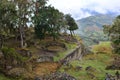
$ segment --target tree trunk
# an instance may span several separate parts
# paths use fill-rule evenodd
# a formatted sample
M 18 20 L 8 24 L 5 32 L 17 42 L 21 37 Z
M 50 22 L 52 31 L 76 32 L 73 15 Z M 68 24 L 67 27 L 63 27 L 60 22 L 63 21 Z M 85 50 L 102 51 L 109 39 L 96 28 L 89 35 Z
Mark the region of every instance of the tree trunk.
M 56 41 L 56 36 L 53 36 L 53 41 Z
M 22 27 L 20 25 L 20 36 L 21 42 L 20 40 L 21 48 L 25 47 L 24 46 L 23 32 Z
M 70 31 L 71 37 L 73 37 L 71 29 Z
M 1 34 L 0 36 L 0 50 L 2 48 L 3 44 L 3 38 Z
M 74 37 L 75 35 L 74 30 L 73 32 Z
M 65 28 L 64 30 L 64 34 L 67 34 L 67 30 Z

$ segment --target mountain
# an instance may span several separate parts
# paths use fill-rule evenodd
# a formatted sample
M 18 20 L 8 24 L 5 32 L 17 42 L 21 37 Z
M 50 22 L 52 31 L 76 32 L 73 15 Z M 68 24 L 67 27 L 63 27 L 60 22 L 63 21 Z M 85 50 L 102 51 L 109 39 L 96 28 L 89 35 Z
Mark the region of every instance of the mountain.
M 93 29 L 91 28 L 97 29 L 95 28 L 100 29 L 102 29 L 102 26 L 106 24 L 112 24 L 112 23 L 115 18 L 115 16 L 111 15 L 113 16 L 109 15 L 97 14 L 99 15 L 92 16 L 78 20 L 76 21 L 79 27 L 79 28 L 83 30 L 84 29 L 88 29 L 86 28 L 91 29 L 89 28 Z
M 113 24 L 112 23 L 114 20 L 116 16 L 111 14 L 111 15 L 98 14 L 94 16 L 92 16 L 78 20 L 76 22 L 79 27 L 79 29 L 75 32 L 80 35 L 80 36 L 83 40 L 84 44 L 87 46 L 91 46 L 95 44 L 97 44 L 101 41 L 105 41 L 108 40 L 107 34 L 106 36 L 103 32 L 103 27 L 102 26 L 106 24 L 107 25 Z

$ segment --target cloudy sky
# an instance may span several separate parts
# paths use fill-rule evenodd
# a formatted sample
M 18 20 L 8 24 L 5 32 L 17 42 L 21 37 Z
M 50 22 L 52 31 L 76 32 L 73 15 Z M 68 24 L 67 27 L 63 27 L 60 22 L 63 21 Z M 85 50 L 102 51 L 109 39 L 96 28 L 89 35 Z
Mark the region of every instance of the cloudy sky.
M 70 13 L 75 19 L 78 19 L 90 16 L 96 14 L 100 13 L 101 14 L 106 14 L 110 13 L 109 14 L 111 13 L 120 14 L 120 0 L 49 0 L 48 4 L 50 4 L 61 11 L 62 12 L 66 14 Z

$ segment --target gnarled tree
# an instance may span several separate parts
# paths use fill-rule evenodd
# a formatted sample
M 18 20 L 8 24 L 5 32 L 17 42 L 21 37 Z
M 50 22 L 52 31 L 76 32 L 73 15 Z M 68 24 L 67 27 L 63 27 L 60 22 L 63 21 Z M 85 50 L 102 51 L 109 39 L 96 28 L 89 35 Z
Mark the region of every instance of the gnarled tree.
M 77 24 L 76 24 L 74 19 L 72 18 L 70 14 L 66 14 L 65 16 L 66 22 L 67 20 L 68 30 L 70 30 L 71 36 L 73 36 L 74 32 L 74 30 L 78 29 L 78 28 Z

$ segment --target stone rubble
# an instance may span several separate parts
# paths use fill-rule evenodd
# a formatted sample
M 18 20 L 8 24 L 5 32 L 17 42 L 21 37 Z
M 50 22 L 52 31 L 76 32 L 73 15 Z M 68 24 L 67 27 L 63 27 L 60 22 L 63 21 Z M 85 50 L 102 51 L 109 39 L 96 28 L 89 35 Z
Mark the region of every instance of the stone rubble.
M 51 73 L 50 75 L 39 77 L 35 77 L 35 79 L 33 80 L 78 80 L 73 77 L 65 73 L 55 72 L 56 73 Z

